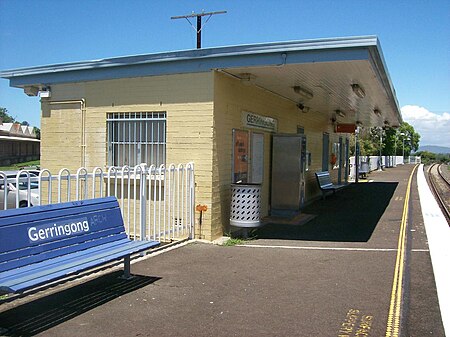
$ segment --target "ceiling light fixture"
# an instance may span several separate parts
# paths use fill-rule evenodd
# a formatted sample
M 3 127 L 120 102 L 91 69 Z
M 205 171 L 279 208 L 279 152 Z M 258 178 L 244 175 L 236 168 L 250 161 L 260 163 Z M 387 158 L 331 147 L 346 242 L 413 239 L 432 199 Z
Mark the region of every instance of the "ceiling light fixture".
M 245 85 L 250 85 L 254 83 L 257 77 L 257 76 L 251 73 L 241 73 L 237 76 L 240 78 L 241 83 L 242 83 Z
M 42 88 L 38 93 L 38 96 L 41 98 L 50 98 L 51 96 L 51 92 L 50 87 L 46 87 Z
M 345 117 L 346 115 L 346 113 L 345 112 L 338 109 L 336 110 L 335 111 L 336 115 L 337 115 L 341 117 Z
M 365 96 L 365 92 L 362 88 L 362 87 L 357 84 L 351 84 L 353 92 L 359 97 L 362 98 L 366 97 Z
M 300 102 L 297 106 L 297 107 L 300 111 L 304 113 L 308 113 L 310 109 L 310 107 L 305 106 L 301 103 Z
M 380 110 L 376 109 L 373 110 L 373 111 L 376 115 L 381 116 L 381 114 L 382 114 Z
M 294 91 L 305 99 L 312 99 L 313 97 L 313 93 L 299 86 L 294 86 L 293 89 Z

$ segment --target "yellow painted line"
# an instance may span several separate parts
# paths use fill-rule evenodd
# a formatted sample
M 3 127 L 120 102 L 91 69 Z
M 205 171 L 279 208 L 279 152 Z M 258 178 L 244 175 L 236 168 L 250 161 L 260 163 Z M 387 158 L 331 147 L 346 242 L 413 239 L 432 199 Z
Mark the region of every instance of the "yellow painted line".
M 406 230 L 408 218 L 409 201 L 412 179 L 415 171 L 418 166 L 416 164 L 410 175 L 405 196 L 402 219 L 399 236 L 396 261 L 394 273 L 394 277 L 391 295 L 391 300 L 389 310 L 386 333 L 385 337 L 398 337 L 400 328 L 401 304 L 403 288 L 404 265 L 406 245 Z

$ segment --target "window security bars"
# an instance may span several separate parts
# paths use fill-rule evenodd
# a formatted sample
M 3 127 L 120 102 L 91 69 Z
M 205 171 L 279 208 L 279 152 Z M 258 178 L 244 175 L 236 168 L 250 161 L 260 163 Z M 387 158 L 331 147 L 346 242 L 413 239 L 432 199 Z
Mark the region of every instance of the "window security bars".
M 108 166 L 128 166 L 133 167 L 141 163 L 158 166 L 165 164 L 166 156 L 166 112 L 129 112 L 125 113 L 107 113 L 107 120 L 108 158 Z

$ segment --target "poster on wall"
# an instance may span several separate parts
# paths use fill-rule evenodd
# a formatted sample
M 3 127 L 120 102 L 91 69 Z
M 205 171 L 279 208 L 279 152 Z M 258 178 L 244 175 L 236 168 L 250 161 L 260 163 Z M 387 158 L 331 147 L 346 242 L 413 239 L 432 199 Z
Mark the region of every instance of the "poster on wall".
M 237 130 L 233 130 L 233 141 L 234 145 L 233 150 L 233 183 L 248 183 L 248 173 L 249 139 L 249 135 L 247 131 Z

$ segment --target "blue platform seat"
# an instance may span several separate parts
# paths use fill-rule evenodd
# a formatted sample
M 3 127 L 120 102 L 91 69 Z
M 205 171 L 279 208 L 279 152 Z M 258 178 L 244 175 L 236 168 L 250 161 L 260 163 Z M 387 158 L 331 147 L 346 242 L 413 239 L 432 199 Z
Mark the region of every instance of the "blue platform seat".
M 349 185 L 345 184 L 333 184 L 331 180 L 330 175 L 328 171 L 324 171 L 322 172 L 316 172 L 315 174 L 319 187 L 322 192 L 322 199 L 325 199 L 326 193 L 331 192 L 334 194 L 337 191 Z
M 130 255 L 158 246 L 160 242 L 152 241 L 131 241 L 126 234 L 119 205 L 115 197 L 102 198 L 48 205 L 0 211 L 0 293 L 18 293 L 116 260 L 124 259 L 124 278 L 130 278 Z

